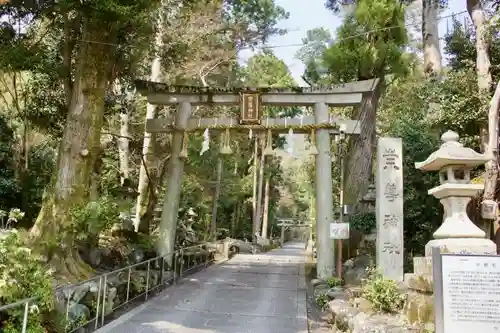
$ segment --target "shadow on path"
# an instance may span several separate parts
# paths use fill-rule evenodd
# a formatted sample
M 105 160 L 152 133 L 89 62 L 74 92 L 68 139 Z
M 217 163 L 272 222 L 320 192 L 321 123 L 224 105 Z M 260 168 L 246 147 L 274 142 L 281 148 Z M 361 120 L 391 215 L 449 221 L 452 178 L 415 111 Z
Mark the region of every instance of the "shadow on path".
M 101 333 L 253 333 L 307 333 L 306 288 L 303 266 L 306 259 L 303 243 L 287 243 L 284 247 L 261 254 L 239 254 L 223 264 L 212 266 L 203 271 L 180 280 L 178 284 L 171 287 L 155 298 L 97 331 Z

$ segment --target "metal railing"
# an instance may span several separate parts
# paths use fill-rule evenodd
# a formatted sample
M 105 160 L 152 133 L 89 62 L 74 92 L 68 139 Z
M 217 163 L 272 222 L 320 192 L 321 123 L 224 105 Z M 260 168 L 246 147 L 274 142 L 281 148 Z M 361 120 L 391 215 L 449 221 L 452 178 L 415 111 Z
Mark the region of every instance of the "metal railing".
M 54 291 L 56 302 L 59 294 L 63 297 L 65 309 L 58 308 L 57 311 L 64 311 L 65 319 L 65 332 L 70 333 L 82 328 L 96 329 L 103 326 L 117 310 L 142 298 L 145 301 L 154 293 L 174 283 L 184 275 L 194 271 L 203 269 L 214 262 L 216 254 L 222 255 L 219 244 L 205 243 L 180 249 L 166 255 L 153 258 L 109 272 L 75 284 L 57 287 Z M 95 306 L 90 307 L 88 318 L 70 318 L 71 307 L 79 303 L 74 301 L 73 297 L 77 288 L 87 285 L 89 289 L 82 297 L 91 292 L 91 284 L 97 287 L 95 299 Z M 21 329 L 21 333 L 26 333 L 30 314 L 39 311 L 37 305 L 38 297 L 30 297 L 8 305 L 0 306 L 0 314 L 8 310 L 18 309 L 24 306 L 24 312 Z M 120 285 L 115 287 L 113 300 L 108 286 L 113 279 L 118 279 Z M 124 296 L 118 294 L 118 287 L 126 288 L 124 299 L 119 298 Z M 126 275 L 126 282 L 121 281 Z M 115 304 L 116 297 L 119 302 Z M 139 270 L 141 267 L 146 270 Z M 156 277 L 152 272 L 157 273 Z

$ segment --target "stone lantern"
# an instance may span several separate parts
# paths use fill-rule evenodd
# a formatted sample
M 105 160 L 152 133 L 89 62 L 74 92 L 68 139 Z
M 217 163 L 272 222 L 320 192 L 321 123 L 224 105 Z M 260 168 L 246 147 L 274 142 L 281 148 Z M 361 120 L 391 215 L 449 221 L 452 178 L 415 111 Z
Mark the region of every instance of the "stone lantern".
M 373 212 L 375 211 L 376 193 L 376 187 L 373 183 L 368 186 L 368 188 L 366 193 L 359 201 L 360 203 L 364 205 L 364 206 L 368 212 Z
M 368 213 L 375 213 L 376 193 L 376 188 L 375 184 L 371 183 L 368 187 L 367 191 L 363 197 L 359 201 L 363 206 L 363 210 Z M 365 240 L 371 241 L 375 241 L 376 239 L 376 226 L 374 226 L 368 235 L 365 235 Z
M 423 162 L 415 163 L 416 168 L 425 171 L 439 171 L 440 185 L 429 190 L 428 193 L 439 199 L 444 208 L 444 216 L 442 225 L 433 233 L 434 239 L 427 243 L 425 251 L 427 257 L 432 256 L 432 248 L 437 247 L 446 252 L 457 253 L 496 254 L 496 245 L 490 240 L 485 238 L 485 232 L 475 225 L 469 218 L 466 212 L 467 205 L 473 197 L 484 189 L 484 184 L 471 184 L 470 170 L 485 163 L 490 159 L 486 156 L 464 146 L 458 142 L 459 137 L 457 133 L 448 131 L 441 136 L 443 143 L 439 149 L 433 153 Z
M 462 145 L 458 141 L 459 137 L 457 133 L 448 131 L 441 136 L 443 143 L 439 149 L 433 153 L 423 162 L 415 163 L 416 168 L 425 171 L 439 171 L 440 185 L 429 190 L 428 193 L 439 199 L 444 208 L 443 224 L 433 233 L 434 239 L 428 242 L 425 247 L 425 257 L 413 257 L 413 264 L 414 272 L 405 274 L 404 282 L 410 290 L 404 307 L 404 313 L 411 324 L 417 322 L 424 324 L 434 322 L 433 301 L 432 248 L 439 248 L 442 253 L 496 254 L 496 245 L 490 240 L 485 238 L 485 233 L 470 220 L 466 212 L 467 205 L 473 197 L 484 189 L 484 184 L 471 184 L 470 173 L 471 169 L 488 161 L 488 157 Z

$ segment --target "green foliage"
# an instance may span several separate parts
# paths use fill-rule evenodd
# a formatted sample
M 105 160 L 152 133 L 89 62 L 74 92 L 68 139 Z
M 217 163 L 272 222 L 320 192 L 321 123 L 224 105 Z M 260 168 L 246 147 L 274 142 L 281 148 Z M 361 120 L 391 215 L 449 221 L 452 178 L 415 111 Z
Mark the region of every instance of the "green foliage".
M 327 292 L 322 292 L 317 295 L 315 300 L 316 304 L 321 310 L 325 310 L 328 305 L 329 299 L 326 293 Z
M 405 299 L 405 295 L 402 294 L 398 288 L 397 282 L 393 280 L 385 279 L 374 269 L 370 268 L 369 275 L 366 281 L 363 282 L 361 296 L 371 302 L 374 310 L 383 312 L 392 313 L 396 312 L 401 309 L 404 304 Z
M 23 212 L 18 208 L 12 208 L 8 213 L 4 210 L 0 210 L 0 228 L 9 229 L 13 224 L 17 223 L 24 217 L 25 213 Z
M 343 280 L 341 278 L 335 277 L 331 277 L 327 279 L 327 283 L 328 287 L 332 288 L 342 286 L 343 284 Z
M 260 53 L 255 55 L 249 59 L 246 65 L 242 70 L 242 78 L 245 85 L 251 87 L 291 87 L 296 85 L 291 75 L 291 73 L 284 61 L 276 57 L 276 56 L 271 50 L 265 50 Z
M 115 199 L 108 197 L 102 197 L 97 200 L 88 202 L 85 206 L 73 211 L 74 231 L 78 233 L 77 239 L 84 240 L 90 237 L 93 237 L 103 231 L 108 230 L 112 227 L 114 223 L 118 222 L 118 217 L 123 208 L 119 204 Z
M 349 223 L 351 228 L 360 232 L 365 235 L 366 235 L 370 234 L 372 230 L 376 227 L 376 218 L 374 213 L 368 212 L 364 212 L 366 213 L 360 213 L 354 214 L 349 217 Z
M 469 26 L 464 26 L 457 18 L 453 18 L 453 26 L 449 33 L 445 35 L 444 41 L 445 39 L 444 49 L 448 56 L 450 68 L 454 71 L 467 70 L 475 70 L 477 53 L 476 50 L 476 38 L 474 29 Z M 500 64 L 500 42 L 499 38 L 496 38 L 498 33 L 498 27 L 495 27 L 485 35 L 488 39 L 489 45 L 488 49 L 491 65 L 490 71 L 492 76 L 493 82 L 498 82 L 500 75 L 500 67 L 497 65 Z
M 396 0 L 359 0 L 352 13 L 347 14 L 344 18 L 343 24 L 337 29 L 337 40 L 322 54 L 320 62 L 315 64 L 322 72 L 314 72 L 314 68 L 308 67 L 305 74 L 314 82 L 334 83 L 345 82 L 381 77 L 386 74 L 406 74 L 408 67 L 408 62 L 404 56 L 404 47 L 407 43 L 407 35 L 404 23 L 404 7 Z M 312 60 L 307 63 L 311 64 Z
M 255 26 L 254 30 L 259 32 L 260 38 L 257 40 L 251 41 L 250 45 L 256 45 L 257 42 L 265 42 L 270 36 L 278 34 L 283 34 L 285 31 L 276 27 L 277 23 L 281 20 L 286 19 L 290 16 L 284 9 L 276 4 L 275 0 L 225 0 L 225 17 L 229 26 L 246 27 L 253 25 Z M 240 43 L 244 45 L 250 40 L 244 38 Z
M 13 154 L 15 141 L 14 140 L 14 133 L 2 116 L 0 114 L 0 207 L 6 209 L 10 208 L 16 204 L 17 194 L 19 190 L 19 184 L 16 178 L 15 178 Z
M 434 173 L 424 172 L 415 169 L 414 162 L 423 161 L 438 147 L 439 131 L 433 129 L 427 117 L 428 111 L 428 98 L 429 90 L 426 83 L 421 83 L 417 81 L 398 81 L 391 85 L 380 109 L 380 118 L 382 123 L 387 125 L 383 132 L 388 136 L 401 137 L 403 144 L 403 181 L 405 185 L 404 198 L 404 215 L 405 251 L 415 254 L 422 253 L 424 244 L 432 237 L 432 232 L 441 224 L 440 209 L 440 204 L 435 198 L 427 194 L 427 190 L 438 184 L 438 175 Z
M 30 315 L 28 323 L 29 328 L 28 332 L 39 333 L 46 332 L 42 327 L 42 317 L 44 313 L 52 310 L 54 306 L 53 302 L 52 281 L 51 272 L 40 257 L 25 245 L 22 240 L 18 231 L 13 230 L 0 238 L 0 303 L 5 304 L 10 304 L 25 298 L 37 296 L 38 300 L 30 305 Z M 22 325 L 24 310 L 24 305 L 7 311 L 8 318 L 5 324 L 4 332 L 19 332 L 19 329 Z

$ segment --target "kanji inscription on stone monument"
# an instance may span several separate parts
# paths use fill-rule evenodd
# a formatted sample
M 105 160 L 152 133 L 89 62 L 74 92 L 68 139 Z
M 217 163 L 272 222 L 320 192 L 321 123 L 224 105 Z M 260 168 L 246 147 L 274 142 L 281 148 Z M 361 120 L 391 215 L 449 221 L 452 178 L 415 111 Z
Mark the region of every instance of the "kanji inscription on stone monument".
M 388 148 L 385 151 L 382 155 L 382 156 L 384 160 L 384 169 L 393 168 L 397 170 L 399 170 L 400 166 L 398 166 L 398 163 L 399 155 L 397 154 L 395 149 Z
M 377 258 L 376 258 L 378 269 L 385 278 L 401 281 L 403 280 L 403 192 L 402 153 L 402 142 L 400 138 L 379 138 L 377 146 L 377 162 L 376 187 L 377 195 L 376 206 L 377 240 Z
M 398 189 L 396 185 L 396 183 L 390 183 L 392 182 L 388 183 L 387 184 L 385 188 L 384 195 L 384 196 L 388 201 L 393 202 L 399 197 L 399 194 Z
M 399 218 L 394 214 L 385 214 L 383 224 L 383 226 L 387 228 L 392 227 L 397 227 L 400 222 Z

